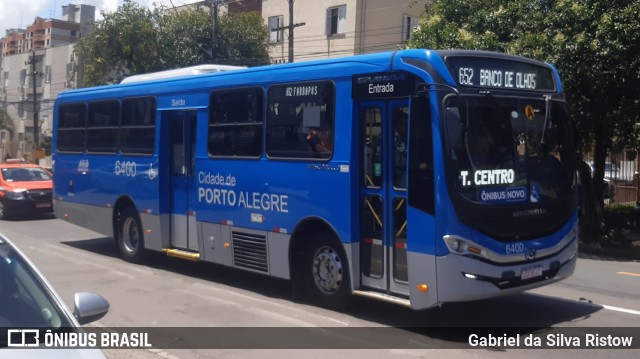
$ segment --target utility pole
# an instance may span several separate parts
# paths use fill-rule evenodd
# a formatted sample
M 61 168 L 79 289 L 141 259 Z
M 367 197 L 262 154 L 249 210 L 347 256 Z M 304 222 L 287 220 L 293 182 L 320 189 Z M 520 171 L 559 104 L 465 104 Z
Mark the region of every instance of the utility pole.
M 289 25 L 276 28 L 270 30 L 273 31 L 288 30 L 288 62 L 294 62 L 294 28 L 306 25 L 306 23 L 300 23 L 294 24 L 294 7 L 293 9 L 294 0 L 288 0 L 289 8 Z
M 209 4 L 211 8 L 213 24 L 212 45 L 211 53 L 211 57 L 212 63 L 217 63 L 217 39 L 219 31 L 218 22 L 219 5 L 223 4 L 221 0 L 208 0 Z
M 27 63 L 31 65 L 31 71 L 33 90 L 33 133 L 34 149 L 38 148 L 40 141 L 39 131 L 39 116 L 37 96 L 37 76 L 43 75 L 36 70 L 36 65 L 39 61 L 34 50 L 31 57 Z

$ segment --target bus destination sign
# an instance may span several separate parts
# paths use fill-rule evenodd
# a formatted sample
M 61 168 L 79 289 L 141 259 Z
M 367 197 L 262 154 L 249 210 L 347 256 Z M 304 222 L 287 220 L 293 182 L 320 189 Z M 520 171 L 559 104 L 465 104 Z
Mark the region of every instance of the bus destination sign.
M 506 60 L 502 59 L 474 57 L 452 56 L 445 59 L 450 67 L 453 76 L 460 86 L 514 90 L 554 91 L 555 89 L 552 72 L 550 68 L 524 62 Z

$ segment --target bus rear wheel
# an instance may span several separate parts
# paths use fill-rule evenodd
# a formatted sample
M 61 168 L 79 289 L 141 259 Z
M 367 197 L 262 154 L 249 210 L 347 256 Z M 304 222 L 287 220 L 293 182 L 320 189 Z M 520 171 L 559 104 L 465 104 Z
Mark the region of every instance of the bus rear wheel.
M 351 296 L 350 289 L 350 280 L 348 264 L 346 260 L 346 256 L 336 240 L 326 232 L 323 232 L 313 236 L 305 251 L 304 267 L 305 269 L 305 285 L 310 299 L 317 304 L 324 307 L 334 309 L 342 309 L 347 305 Z
M 138 214 L 133 207 L 126 207 L 121 212 L 118 220 L 117 227 L 116 237 L 123 259 L 129 262 L 136 263 L 142 262 L 144 258 L 144 240 L 141 222 Z

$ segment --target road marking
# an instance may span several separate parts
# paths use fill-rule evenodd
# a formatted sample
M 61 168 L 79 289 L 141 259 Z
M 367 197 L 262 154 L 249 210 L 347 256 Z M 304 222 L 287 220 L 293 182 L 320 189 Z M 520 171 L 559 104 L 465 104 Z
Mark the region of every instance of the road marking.
M 632 276 L 640 277 L 640 274 L 636 273 L 626 272 L 617 272 L 617 274 Z
M 639 315 L 640 317 L 640 311 L 636 310 L 629 309 L 617 307 L 601 304 L 597 304 L 595 305 L 599 305 L 606 309 L 619 312 L 630 314 Z

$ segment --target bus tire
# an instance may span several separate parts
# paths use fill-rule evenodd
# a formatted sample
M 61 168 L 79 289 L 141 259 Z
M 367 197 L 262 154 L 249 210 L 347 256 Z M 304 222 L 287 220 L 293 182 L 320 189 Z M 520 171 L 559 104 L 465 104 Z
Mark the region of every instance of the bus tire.
M 142 226 L 137 211 L 132 207 L 126 207 L 121 212 L 118 219 L 116 237 L 117 242 L 123 259 L 126 261 L 133 263 L 140 263 L 143 261 L 145 252 L 144 243 L 144 236 Z
M 315 303 L 320 306 L 332 309 L 343 309 L 348 303 L 351 296 L 349 269 L 344 252 L 338 244 L 339 242 L 335 237 L 325 231 L 314 235 L 307 246 L 304 255 L 303 271 L 305 279 L 305 284 L 308 296 Z

